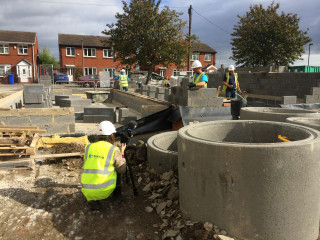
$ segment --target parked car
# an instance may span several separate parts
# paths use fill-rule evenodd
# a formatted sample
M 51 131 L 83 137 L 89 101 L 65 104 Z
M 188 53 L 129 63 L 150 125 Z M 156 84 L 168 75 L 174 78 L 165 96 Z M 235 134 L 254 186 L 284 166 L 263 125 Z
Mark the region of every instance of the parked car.
M 69 82 L 69 78 L 67 74 L 58 72 L 56 73 L 54 73 L 54 83 L 64 83 Z
M 78 80 L 78 84 L 84 87 L 94 87 L 96 85 L 98 87 L 100 86 L 100 82 L 99 77 L 98 75 L 84 75 L 86 76 L 79 77 Z

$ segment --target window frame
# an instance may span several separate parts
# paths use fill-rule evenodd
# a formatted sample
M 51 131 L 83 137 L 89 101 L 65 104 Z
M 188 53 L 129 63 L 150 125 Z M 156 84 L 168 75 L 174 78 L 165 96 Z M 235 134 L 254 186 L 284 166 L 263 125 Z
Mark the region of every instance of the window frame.
M 18 45 L 18 55 L 28 55 L 29 53 L 28 45 L 22 44 L 20 45 Z M 22 53 L 19 51 L 22 50 Z M 26 49 L 26 53 L 25 51 Z
M 3 53 L 0 52 L 0 54 L 10 54 L 9 45 L 10 44 L 0 44 L 0 50 L 2 48 L 3 49 Z M 5 51 L 7 48 L 7 52 Z
M 96 56 L 96 48 L 83 48 L 83 55 L 84 57 L 88 57 L 95 58 Z M 89 49 L 90 51 L 91 54 L 89 56 Z M 92 52 L 92 51 L 94 50 L 94 56 Z
M 66 56 L 70 57 L 74 57 L 75 55 L 75 47 L 66 47 Z M 71 54 L 68 54 L 68 50 L 70 50 L 71 52 Z M 74 54 L 72 56 L 72 51 Z M 73 51 L 72 50 L 73 48 Z
M 110 48 L 104 48 L 103 51 L 103 58 L 113 58 L 113 54 L 114 56 L 112 49 Z M 106 52 L 107 54 L 108 55 L 105 54 Z
M 191 57 L 191 61 L 199 60 L 200 58 L 200 53 L 193 53 Z
M 212 54 L 208 53 L 206 53 L 204 57 L 204 61 L 209 62 L 213 61 L 212 60 Z M 210 56 L 210 60 L 206 59 L 207 56 Z
M 3 75 L 1 75 L 2 74 L 0 69 L 0 78 L 1 77 L 2 77 L 6 75 L 11 74 L 11 65 L 5 64 L 0 64 L 0 68 L 3 68 Z
M 97 68 L 93 67 L 85 67 L 84 70 L 84 76 L 89 75 L 97 75 Z

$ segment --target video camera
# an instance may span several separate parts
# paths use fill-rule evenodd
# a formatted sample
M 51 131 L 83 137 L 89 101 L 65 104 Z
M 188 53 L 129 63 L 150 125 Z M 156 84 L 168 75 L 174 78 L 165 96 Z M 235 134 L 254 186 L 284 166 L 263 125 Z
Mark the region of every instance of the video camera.
M 137 125 L 137 122 L 135 121 L 130 121 L 128 125 L 124 128 L 122 128 L 118 131 L 117 131 L 115 135 L 116 137 L 120 137 L 120 141 L 121 143 L 125 143 L 127 144 L 132 136 L 133 136 L 133 130 L 136 129 Z

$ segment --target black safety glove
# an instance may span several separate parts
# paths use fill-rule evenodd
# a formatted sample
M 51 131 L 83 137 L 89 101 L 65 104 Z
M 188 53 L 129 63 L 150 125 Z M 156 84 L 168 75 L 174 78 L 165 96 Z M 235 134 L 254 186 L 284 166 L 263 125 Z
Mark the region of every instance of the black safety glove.
M 191 90 L 191 88 L 196 87 L 196 84 L 192 82 L 190 82 L 189 84 L 188 82 L 188 86 Z

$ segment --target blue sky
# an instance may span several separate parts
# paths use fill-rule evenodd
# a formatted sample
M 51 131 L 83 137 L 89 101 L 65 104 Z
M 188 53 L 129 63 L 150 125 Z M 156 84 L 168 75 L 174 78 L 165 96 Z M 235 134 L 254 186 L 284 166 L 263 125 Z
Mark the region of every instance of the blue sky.
M 89 1 L 85 0 L 1 0 L 0 17 L 0 30 L 11 30 L 37 32 L 40 47 L 41 51 L 47 44 L 53 55 L 58 58 L 58 33 L 73 34 L 96 35 L 101 35 L 107 23 L 115 22 L 114 15 L 118 12 L 122 12 L 122 4 L 120 0 L 93 0 Z M 183 13 L 182 19 L 188 22 L 188 9 L 191 4 L 193 8 L 192 23 L 192 33 L 197 35 L 201 41 L 206 43 L 217 51 L 216 64 L 219 68 L 221 64 L 228 65 L 234 62 L 228 58 L 232 55 L 230 42 L 234 24 L 237 24 L 238 19 L 237 15 L 243 16 L 249 10 L 250 4 L 262 4 L 266 7 L 273 1 L 241 0 L 226 0 L 222 1 L 214 0 L 163 0 L 161 6 L 167 5 L 171 8 Z M 311 46 L 310 65 L 315 65 L 320 66 L 320 13 L 319 15 L 320 4 L 320 0 L 280 0 L 280 11 L 287 13 L 296 13 L 300 19 L 300 28 L 304 30 L 309 29 L 309 35 L 313 40 L 313 45 Z M 302 56 L 305 60 L 296 62 L 295 65 L 306 65 L 308 57 L 308 45 L 305 46 L 306 53 Z M 188 31 L 186 27 L 185 32 Z

